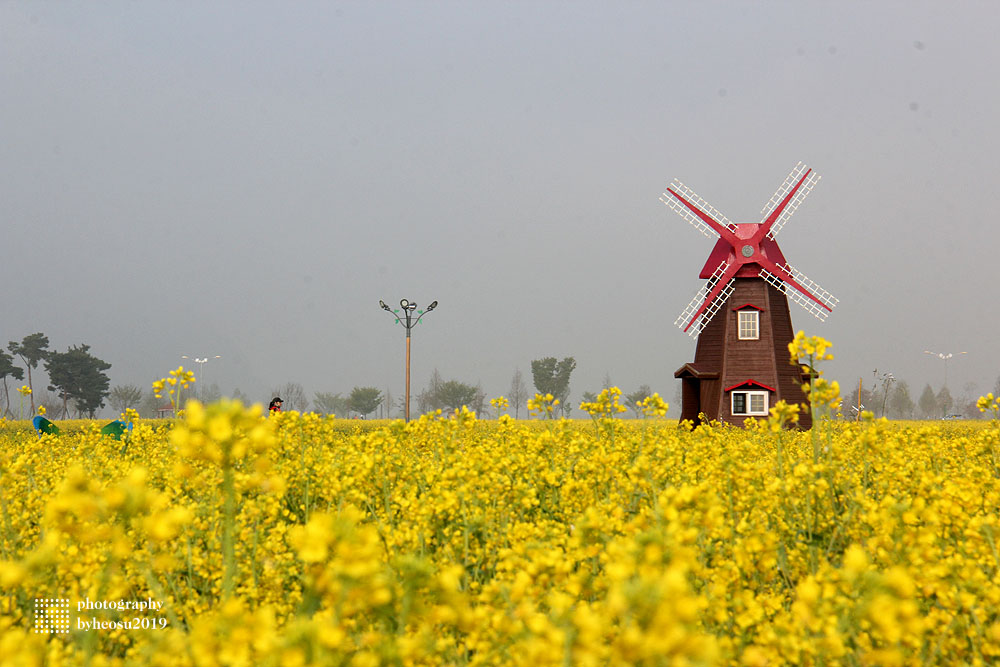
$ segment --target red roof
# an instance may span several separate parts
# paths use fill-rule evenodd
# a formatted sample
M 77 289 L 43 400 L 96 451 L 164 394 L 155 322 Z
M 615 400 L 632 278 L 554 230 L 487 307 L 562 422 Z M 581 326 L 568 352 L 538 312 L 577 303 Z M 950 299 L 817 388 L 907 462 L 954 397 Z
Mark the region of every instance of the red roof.
M 732 309 L 735 311 L 738 311 L 746 309 L 754 309 L 759 311 L 763 311 L 764 309 L 750 303 L 745 304 Z
M 724 389 L 723 391 L 727 392 L 740 387 L 747 386 L 755 386 L 772 392 L 776 392 L 776 389 L 762 384 L 752 379 L 749 379 L 742 382 L 736 384 Z

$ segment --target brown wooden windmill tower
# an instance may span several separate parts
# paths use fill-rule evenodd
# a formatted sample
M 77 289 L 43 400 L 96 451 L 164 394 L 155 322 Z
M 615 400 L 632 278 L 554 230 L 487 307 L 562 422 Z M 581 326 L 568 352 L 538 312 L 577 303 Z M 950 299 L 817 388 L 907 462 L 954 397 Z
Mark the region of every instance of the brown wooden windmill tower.
M 788 345 L 794 338 L 787 299 L 791 299 L 823 321 L 838 300 L 787 263 L 776 242 L 777 234 L 820 177 L 800 162 L 765 206 L 760 223 L 733 223 L 679 181 L 674 181 L 660 199 L 708 237 L 718 240 L 699 276 L 707 282 L 675 322 L 687 334 L 698 337 L 694 360 L 674 372 L 682 381 L 682 418 L 699 424 L 702 413 L 706 419 L 741 425 L 747 417 L 764 417 L 778 400 L 806 405 L 799 417 L 802 428 L 811 427 L 811 418 L 801 384 L 809 380 L 799 367 L 789 363 Z

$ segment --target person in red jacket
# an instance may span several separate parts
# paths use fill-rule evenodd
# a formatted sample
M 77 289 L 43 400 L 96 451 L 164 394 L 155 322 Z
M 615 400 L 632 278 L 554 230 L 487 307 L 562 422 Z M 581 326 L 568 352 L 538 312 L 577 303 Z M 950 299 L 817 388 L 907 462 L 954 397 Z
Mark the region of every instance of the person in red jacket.
M 279 397 L 275 397 L 270 401 L 269 408 L 269 413 L 271 414 L 281 412 L 283 400 Z

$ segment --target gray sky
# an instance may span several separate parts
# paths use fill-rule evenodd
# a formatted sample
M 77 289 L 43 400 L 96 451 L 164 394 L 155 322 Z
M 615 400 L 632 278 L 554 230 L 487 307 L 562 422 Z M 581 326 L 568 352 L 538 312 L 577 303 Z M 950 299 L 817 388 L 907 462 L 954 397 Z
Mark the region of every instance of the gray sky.
M 695 291 L 712 244 L 658 201 L 661 191 L 676 176 L 734 221 L 759 221 L 759 210 L 800 159 L 824 177 L 781 233 L 786 259 L 841 300 L 825 325 L 792 304 L 793 326 L 835 342 L 827 374 L 849 386 L 878 367 L 910 382 L 915 398 L 925 383 L 942 384 L 945 364 L 922 350 L 969 353 L 948 363 L 948 383 L 956 397 L 968 381 L 987 392 L 1000 374 L 995 297 L 998 195 L 994 182 L 1000 139 L 996 3 L 901 2 L 471 3 L 0 3 L 0 210 L 2 214 L 0 343 L 42 330 L 58 350 L 82 342 L 111 364 L 112 383 L 148 385 L 190 356 L 223 355 L 206 366 L 206 380 L 266 402 L 269 388 L 293 380 L 314 391 L 348 392 L 358 384 L 403 391 L 404 330 L 378 308 L 378 299 L 441 303 L 413 333 L 412 386 L 421 389 L 436 366 L 444 378 L 481 384 L 490 397 L 507 392 L 515 368 L 529 381 L 532 358 L 574 355 L 573 402 L 608 376 L 627 392 L 644 382 L 673 401 L 676 369 L 693 358 L 694 342 L 672 325 Z

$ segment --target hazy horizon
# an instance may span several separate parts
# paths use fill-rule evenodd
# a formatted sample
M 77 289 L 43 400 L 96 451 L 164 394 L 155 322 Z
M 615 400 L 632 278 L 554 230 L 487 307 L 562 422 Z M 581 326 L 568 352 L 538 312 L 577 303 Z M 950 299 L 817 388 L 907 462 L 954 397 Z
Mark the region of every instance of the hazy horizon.
M 908 382 L 915 401 L 925 384 L 941 388 L 946 364 L 924 351 L 959 354 L 946 365 L 951 394 L 992 392 L 1000 372 L 1000 352 L 988 341 L 1000 318 L 986 298 L 995 269 L 996 226 L 978 221 L 997 209 L 996 189 L 988 180 L 1000 142 L 1000 92 L 979 73 L 1000 60 L 992 28 L 1000 10 L 992 3 L 587 3 L 147 3 L 51 4 L 11 2 L 0 5 L 0 123 L 4 146 L 0 190 L 5 220 L 0 275 L 9 292 L 0 322 L 0 345 L 40 330 L 58 351 L 83 342 L 110 364 L 111 383 L 143 387 L 194 357 L 211 357 L 204 381 L 266 403 L 272 388 L 296 381 L 312 396 L 369 385 L 403 394 L 404 332 L 377 303 L 440 303 L 412 333 L 412 391 L 424 389 L 432 373 L 482 387 L 489 398 L 506 394 L 516 368 L 531 385 L 530 361 L 544 357 L 576 357 L 570 402 L 610 381 L 629 393 L 645 383 L 673 404 L 676 369 L 693 358 L 694 342 L 672 324 L 702 283 L 697 276 L 713 245 L 658 200 L 665 187 L 677 177 L 732 220 L 757 222 L 761 208 L 799 160 L 823 177 L 781 233 L 785 258 L 841 301 L 825 324 L 792 304 L 793 326 L 834 343 L 826 375 L 840 381 L 845 396 L 876 369 Z

